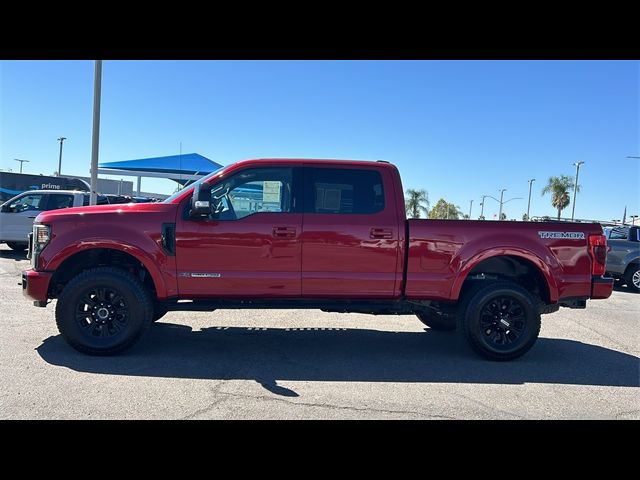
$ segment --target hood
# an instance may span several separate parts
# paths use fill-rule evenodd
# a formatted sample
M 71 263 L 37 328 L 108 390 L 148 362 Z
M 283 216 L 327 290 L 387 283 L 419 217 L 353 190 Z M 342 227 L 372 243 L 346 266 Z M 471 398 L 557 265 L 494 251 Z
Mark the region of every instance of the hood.
M 106 216 L 121 215 L 128 218 L 132 215 L 159 214 L 169 214 L 175 212 L 177 204 L 153 203 L 129 203 L 127 204 L 101 205 L 77 207 L 46 211 L 39 214 L 35 219 L 35 223 L 48 223 L 60 221 L 78 220 L 87 221 L 98 221 Z

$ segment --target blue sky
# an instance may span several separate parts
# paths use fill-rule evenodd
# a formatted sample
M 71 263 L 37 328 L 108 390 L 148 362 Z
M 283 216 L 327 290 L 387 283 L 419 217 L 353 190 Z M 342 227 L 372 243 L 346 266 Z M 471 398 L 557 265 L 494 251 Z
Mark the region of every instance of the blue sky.
M 100 162 L 178 154 L 180 141 L 184 152 L 197 152 L 224 165 L 244 158 L 281 157 L 384 159 L 399 165 L 405 188 L 426 188 L 433 206 L 441 196 L 468 212 L 470 199 L 474 200 L 472 218 L 480 214 L 480 198 L 484 193 L 499 197 L 498 189 L 506 187 L 505 198 L 522 197 L 503 206 L 509 218 L 521 218 L 527 207 L 528 179 L 536 177 L 532 197 L 531 215 L 555 215 L 548 196 L 539 193 L 550 175 L 575 175 L 574 161 L 582 160 L 576 218 L 620 219 L 626 204 L 628 214 L 640 214 L 638 190 L 640 160 L 625 157 L 640 156 L 639 103 L 639 61 L 104 61 L 103 68 Z M 93 61 L 1 61 L 0 66 L 0 168 L 19 170 L 14 158 L 30 159 L 24 172 L 50 174 L 57 169 L 59 135 L 66 136 L 62 173 L 88 175 L 91 152 Z M 143 179 L 142 190 L 170 193 L 176 185 L 169 180 Z M 488 219 L 498 212 L 498 203 L 487 198 L 485 212 Z M 570 206 L 562 215 L 570 216 Z

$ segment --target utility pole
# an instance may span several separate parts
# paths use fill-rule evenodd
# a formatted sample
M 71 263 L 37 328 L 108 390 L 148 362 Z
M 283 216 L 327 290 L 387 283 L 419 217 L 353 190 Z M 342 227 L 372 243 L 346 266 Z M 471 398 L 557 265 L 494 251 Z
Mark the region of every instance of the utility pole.
M 90 205 L 96 205 L 97 201 L 98 167 L 99 141 L 100 115 L 101 85 L 102 60 L 95 60 L 94 81 L 93 119 L 92 147 L 91 168 L 91 179 L 90 186 L 91 190 L 90 197 Z
M 502 215 L 503 197 L 503 193 L 508 189 L 500 189 L 500 194 L 501 194 L 499 203 L 500 203 L 499 213 L 498 217 L 498 221 L 502 219 Z
M 576 168 L 576 177 L 574 189 L 574 196 L 573 200 L 572 215 L 571 220 L 573 223 L 574 219 L 575 207 L 576 203 L 576 199 L 578 187 L 578 179 L 580 166 L 586 162 L 582 161 L 579 161 L 572 164 L 577 167 Z
M 57 139 L 60 143 L 59 158 L 58 168 L 57 175 L 60 176 L 61 176 L 61 167 L 62 157 L 63 145 L 63 141 L 66 140 L 66 137 L 61 137 Z
M 468 217 L 469 215 L 469 220 L 471 220 L 472 207 L 474 199 L 470 200 L 470 208 L 469 213 Z
M 29 162 L 29 160 L 19 159 L 14 159 L 15 161 L 20 162 L 20 173 L 22 173 L 23 167 L 23 163 L 28 162 Z
M 529 195 L 528 199 L 527 216 L 527 221 L 531 220 L 530 219 L 530 204 L 531 200 L 532 184 L 535 180 L 536 179 L 530 179 L 529 181 L 528 179 L 529 187 Z

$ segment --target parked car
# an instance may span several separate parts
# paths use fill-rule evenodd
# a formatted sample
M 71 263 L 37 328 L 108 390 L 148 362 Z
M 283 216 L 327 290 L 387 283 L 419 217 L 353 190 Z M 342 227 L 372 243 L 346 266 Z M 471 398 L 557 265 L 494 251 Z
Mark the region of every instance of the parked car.
M 32 230 L 33 221 L 40 212 L 82 206 L 88 206 L 90 202 L 90 196 L 89 192 L 70 190 L 32 190 L 20 194 L 8 200 L 0 206 L 0 243 L 6 243 L 12 250 L 23 251 L 28 248 L 28 236 Z M 129 196 L 107 194 L 97 196 L 97 205 L 130 203 L 135 201 Z
M 609 250 L 606 263 L 606 272 L 622 284 L 626 284 L 628 288 L 636 292 L 640 292 L 640 226 L 624 226 L 626 227 L 605 228 L 605 234 L 608 239 Z
M 12 250 L 23 251 L 28 248 L 28 236 L 32 229 L 33 221 L 40 212 L 65 208 L 83 206 L 84 192 L 68 190 L 31 190 L 18 195 L 8 200 L 0 206 L 0 243 L 6 243 Z
M 459 324 L 474 351 L 492 360 L 509 360 L 521 356 L 535 344 L 541 325 L 541 315 L 564 307 L 585 308 L 588 299 L 606 299 L 612 294 L 613 279 L 604 277 L 607 246 L 600 224 L 490 221 L 407 220 L 401 180 L 397 168 L 387 162 L 267 159 L 238 162 L 210 174 L 159 203 L 93 206 L 40 213 L 34 224 L 30 254 L 32 268 L 22 273 L 23 293 L 40 308 L 56 297 L 55 321 L 64 339 L 80 352 L 99 355 L 116 354 L 136 343 L 151 324 L 170 310 L 212 311 L 219 308 L 316 308 L 331 312 L 413 315 L 434 330 L 455 330 Z

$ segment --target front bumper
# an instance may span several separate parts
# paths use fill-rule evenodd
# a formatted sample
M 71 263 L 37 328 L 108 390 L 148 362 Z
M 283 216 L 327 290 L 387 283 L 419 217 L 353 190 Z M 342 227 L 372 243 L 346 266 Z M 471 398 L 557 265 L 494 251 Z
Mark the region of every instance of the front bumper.
M 592 277 L 591 299 L 605 299 L 610 297 L 612 293 L 613 289 L 614 279 L 605 277 Z
M 34 305 L 42 307 L 46 306 L 49 284 L 53 274 L 50 272 L 41 272 L 30 269 L 22 272 L 22 287 L 23 295 L 28 298 L 34 300 Z

